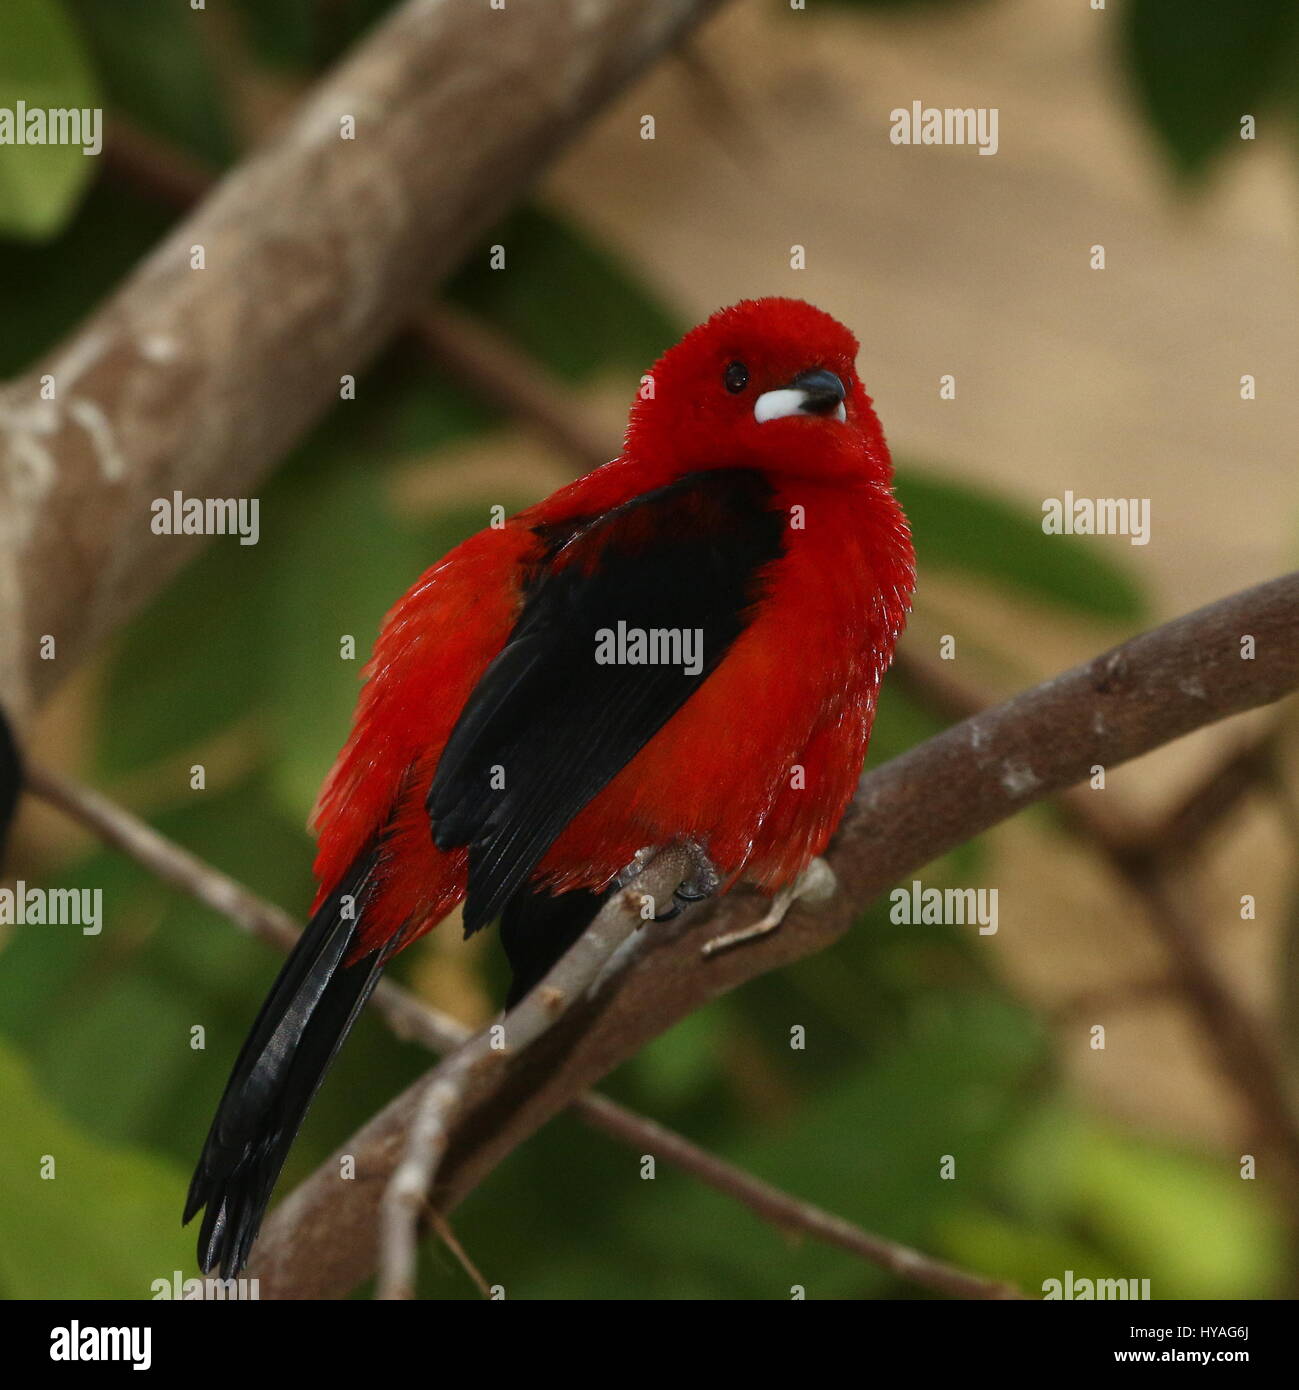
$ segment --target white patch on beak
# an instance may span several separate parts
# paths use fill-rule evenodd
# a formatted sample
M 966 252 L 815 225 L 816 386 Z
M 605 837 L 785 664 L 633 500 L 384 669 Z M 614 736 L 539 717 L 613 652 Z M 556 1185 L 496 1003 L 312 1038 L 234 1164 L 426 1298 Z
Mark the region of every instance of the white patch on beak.
M 779 418 L 801 414 L 809 395 L 807 391 L 795 388 L 783 388 L 762 393 L 755 401 L 754 418 L 759 424 Z M 833 418 L 841 422 L 847 421 L 845 407 L 841 401 L 832 413 Z M 809 412 L 810 418 L 816 418 L 814 413 Z

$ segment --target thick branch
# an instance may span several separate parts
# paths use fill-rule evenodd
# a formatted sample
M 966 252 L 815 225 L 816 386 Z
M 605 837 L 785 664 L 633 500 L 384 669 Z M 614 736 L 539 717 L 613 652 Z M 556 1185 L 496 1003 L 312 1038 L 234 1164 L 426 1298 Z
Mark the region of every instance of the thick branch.
M 820 913 L 794 910 L 780 930 L 747 947 L 701 960 L 700 944 L 719 929 L 739 926 L 756 908 L 752 896 L 733 894 L 712 914 L 690 914 L 678 924 L 647 929 L 638 958 L 591 1001 L 576 1007 L 512 1066 L 496 1071 L 493 1089 L 463 1116 L 447 1146 L 433 1200 L 438 1210 L 448 1212 L 523 1140 L 576 1096 L 682 1017 L 745 980 L 824 948 L 848 930 L 860 909 L 889 885 L 1025 807 L 1087 777 L 1094 763 L 1112 767 L 1219 719 L 1275 701 L 1299 687 L 1299 573 L 1248 590 L 1160 627 L 932 738 L 865 777 L 829 855 L 842 889 Z M 377 1203 L 402 1149 L 421 1088 L 418 1082 L 372 1119 L 341 1151 L 356 1155 L 358 1181 L 341 1183 L 334 1158 L 281 1203 L 266 1225 L 250 1266 L 267 1297 L 341 1297 L 374 1270 Z M 1242 660 L 1240 638 L 1249 633 L 1256 641 L 1255 659 Z
M 0 390 L 0 701 L 20 718 L 94 642 L 127 616 L 193 554 L 194 540 L 152 534 L 150 503 L 176 489 L 197 497 L 249 496 L 272 465 L 338 397 L 340 376 L 357 373 L 399 326 L 597 107 L 713 6 L 714 0 L 562 0 L 505 7 L 408 0 L 313 91 L 283 133 L 235 170 L 178 226 L 81 330 L 28 374 Z M 37 639 L 54 635 L 58 660 L 42 660 Z M 45 376 L 53 379 L 54 399 L 42 399 Z

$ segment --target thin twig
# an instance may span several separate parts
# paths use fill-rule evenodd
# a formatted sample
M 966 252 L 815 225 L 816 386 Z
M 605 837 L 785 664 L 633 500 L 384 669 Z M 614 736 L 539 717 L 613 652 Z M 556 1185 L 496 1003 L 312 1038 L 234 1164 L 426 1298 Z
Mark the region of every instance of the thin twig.
M 245 886 L 176 843 L 109 798 L 37 763 L 26 767 L 26 787 L 151 872 L 157 878 L 184 893 L 280 951 L 289 952 L 296 943 L 301 929 L 288 913 L 251 892 Z M 439 1054 L 457 1048 L 471 1033 L 463 1025 L 436 1010 L 391 981 L 381 981 L 372 998 L 374 1007 L 384 1016 L 397 1037 L 418 1041 Z
M 412 321 L 414 333 L 436 361 L 489 405 L 529 428 L 574 462 L 580 472 L 587 472 L 612 458 L 617 451 L 586 428 L 582 411 L 573 408 L 571 393 L 528 355 L 518 350 L 510 341 L 478 319 L 442 301 L 418 313 Z
M 182 147 L 156 135 L 123 116 L 115 114 L 109 119 L 103 153 L 103 170 L 108 176 L 127 184 L 153 201 L 180 211 L 186 210 L 201 199 L 217 180 L 211 168 Z
M 983 1278 L 918 1253 L 913 1249 L 867 1232 L 759 1180 L 694 1145 L 670 1130 L 637 1116 L 634 1129 L 624 1130 L 626 1112 L 595 1093 L 587 1098 L 594 1104 L 583 1110 L 584 1118 L 592 1119 L 592 1110 L 601 1111 L 600 1124 L 608 1133 L 624 1133 L 628 1143 L 644 1144 L 644 1152 L 683 1168 L 715 1190 L 737 1199 L 774 1225 L 790 1233 L 806 1234 L 875 1263 L 905 1280 L 953 1297 L 968 1299 L 1020 1299 L 1024 1295 L 1011 1285 Z
M 492 1295 L 491 1287 L 475 1264 L 470 1258 L 446 1218 L 425 1204 L 425 1214 L 430 1226 L 434 1229 L 443 1243 L 448 1248 L 485 1299 L 490 1299 Z

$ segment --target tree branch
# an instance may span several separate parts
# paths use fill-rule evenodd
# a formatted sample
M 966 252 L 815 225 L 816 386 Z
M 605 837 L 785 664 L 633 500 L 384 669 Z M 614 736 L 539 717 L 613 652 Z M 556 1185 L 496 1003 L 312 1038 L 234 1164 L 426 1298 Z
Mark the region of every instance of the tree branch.
M 1213 1063 L 1245 1104 L 1254 1133 L 1286 1171 L 1281 1187 L 1294 1227 L 1299 1230 L 1299 1122 L 1293 1089 L 1283 1067 L 1279 1050 L 1221 976 L 1181 890 L 1173 881 L 1172 869 L 1194 854 L 1205 838 L 1264 776 L 1276 741 L 1271 732 L 1230 751 L 1156 826 L 1140 827 L 1122 823 L 1108 807 L 1103 815 L 1096 807 L 1095 794 L 1076 788 L 1061 796 L 1057 804 L 1067 829 L 1099 854 L 1113 874 L 1135 894 L 1172 964 L 1172 979 L 1141 982 L 1118 992 L 1117 1000 L 1130 1002 L 1178 988 L 1198 1023 L 1200 1036 Z M 911 658 L 903 663 L 902 674 L 909 689 L 933 711 L 955 720 L 980 708 L 978 696 L 931 664 Z M 1101 1009 L 1116 1002 L 1115 991 L 1091 992 L 1057 1011 L 1057 1017 L 1080 1018 L 1082 1008 Z
M 1182 617 L 947 730 L 866 776 L 829 853 L 841 891 L 817 914 L 795 908 L 779 930 L 747 947 L 703 960 L 698 952 L 704 937 L 738 925 L 756 909 L 753 895 L 733 893 L 716 908 L 643 933 L 638 955 L 594 997 L 579 1004 L 510 1066 L 500 1067 L 451 1132 L 431 1201 L 446 1214 L 523 1140 L 589 1086 L 685 1015 L 745 980 L 822 949 L 848 930 L 860 909 L 892 883 L 1014 813 L 1087 777 L 1094 763 L 1112 767 L 1210 723 L 1278 699 L 1299 687 L 1299 574 L 1290 574 Z M 417 1082 L 370 1121 L 339 1150 L 356 1156 L 357 1181 L 341 1183 L 334 1158 L 279 1204 L 264 1229 L 250 1266 L 266 1297 L 335 1297 L 350 1291 L 375 1269 L 377 1206 L 399 1156 L 422 1090 Z M 1247 633 L 1255 638 L 1256 658 L 1242 660 L 1240 638 Z
M 519 392 L 518 381 L 523 378 L 513 369 L 517 364 L 506 364 L 508 370 L 500 376 L 498 384 L 503 389 L 488 389 L 488 395 L 499 404 L 513 413 L 539 423 L 561 447 L 576 456 L 586 455 L 586 461 L 591 461 L 596 454 L 590 443 L 574 434 L 549 430 L 545 418 L 539 417 L 534 402 L 528 399 L 527 392 Z M 477 379 L 479 386 L 485 382 L 490 387 L 490 373 L 485 373 L 481 361 L 475 361 L 474 343 L 465 341 L 463 329 L 464 325 L 443 321 L 442 328 L 449 329 L 442 343 L 442 354 L 447 363 L 470 379 Z M 158 196 L 163 196 L 170 200 L 178 200 L 192 196 L 196 191 L 195 183 L 189 177 L 189 172 L 178 167 L 170 172 L 176 176 L 168 179 L 157 190 Z M 19 470 L 14 475 L 20 485 L 23 480 L 21 468 L 31 466 L 33 459 L 31 451 L 32 439 L 32 417 L 18 419 L 19 428 L 17 440 Z M 86 434 L 96 449 L 104 440 L 104 432 L 95 427 L 100 423 L 93 418 L 94 403 L 90 401 L 91 411 L 82 410 L 75 422 Z M 13 577 L 9 577 L 6 585 L 6 575 L 0 572 L 0 603 L 13 593 Z M 914 1252 L 902 1251 L 902 1264 L 914 1260 Z M 637 1116 L 631 1116 L 633 1125 L 648 1125 L 652 1123 Z M 963 1291 L 967 1294 L 979 1295 L 978 1290 L 953 1288 L 945 1291 Z M 293 927 L 286 915 L 281 923 L 292 935 Z M 929 1286 L 942 1290 L 942 1282 L 934 1282 L 931 1271 Z M 723 1169 L 728 1168 L 709 1155 L 703 1155 L 703 1159 L 718 1164 Z M 973 1280 L 984 1296 L 990 1287 Z M 752 1184 L 757 1180 L 750 1179 L 749 1175 L 739 1175 L 745 1184 Z M 674 1135 L 674 1139 L 688 1150 L 691 1146 Z M 783 1194 L 777 1194 L 785 1201 L 799 1207 L 791 1198 L 785 1198 Z M 971 1276 L 965 1276 L 958 1272 L 953 1272 L 961 1279 L 971 1280 Z M 6 419 L 6 413 L 0 409 L 0 424 Z M 422 1008 L 419 1001 L 411 1001 L 418 1010 Z M 902 1265 L 890 1266 L 904 1273 Z M 425 333 L 425 338 L 435 338 L 436 335 Z M 874 1237 L 866 1237 L 868 1242 L 878 1240 Z M 878 1258 L 878 1255 L 867 1255 L 867 1258 Z M 610 1106 L 612 1102 L 601 1102 L 605 1106 Z M 239 889 L 240 885 L 233 883 L 233 888 Z M 488 361 L 488 368 L 493 366 L 492 361 Z M 755 1201 L 749 1201 L 758 1210 Z M 882 1243 L 882 1248 L 888 1247 L 888 1243 Z M 828 1218 L 829 1222 L 834 1222 L 835 1218 Z M 489 349 L 496 345 L 488 344 Z M 746 1196 L 741 1200 L 750 1200 Z M 696 1173 L 703 1170 L 696 1168 Z
M 583 424 L 583 411 L 572 409 L 571 391 L 560 388 L 548 372 L 484 323 L 444 302 L 418 313 L 412 323 L 415 334 L 437 363 L 492 407 L 532 429 L 538 437 L 569 458 L 581 474 L 594 469 L 614 456 L 609 447 Z
M 197 497 L 245 496 L 338 395 L 341 375 L 358 372 L 490 224 L 496 220 L 594 110 L 714 7 L 715 0 L 562 0 L 503 8 L 407 0 L 314 89 L 283 132 L 231 172 L 77 333 L 24 376 L 0 389 L 0 702 L 20 721 L 76 659 L 135 609 L 194 553 L 192 539 L 152 535 L 150 503 L 177 490 Z M 58 660 L 42 660 L 39 638 L 54 636 Z M 185 188 L 183 169 L 166 186 Z
M 792 1197 L 710 1153 L 671 1130 L 592 1091 L 577 1097 L 570 1109 L 590 1127 L 643 1153 L 651 1153 L 742 1203 L 784 1229 L 826 1242 L 880 1265 L 908 1281 L 950 1296 L 972 1299 L 1020 1298 L 1021 1294 L 1011 1286 L 978 1276 L 866 1231 L 814 1205 Z M 292 917 L 165 836 L 109 798 L 36 764 L 28 769 L 27 788 L 156 876 L 282 952 L 292 949 L 300 932 Z M 397 1037 L 418 1042 L 439 1055 L 467 1042 L 473 1031 L 391 980 L 381 980 L 369 1002 Z M 477 1282 L 482 1280 L 437 1213 L 429 1213 L 432 1225 Z

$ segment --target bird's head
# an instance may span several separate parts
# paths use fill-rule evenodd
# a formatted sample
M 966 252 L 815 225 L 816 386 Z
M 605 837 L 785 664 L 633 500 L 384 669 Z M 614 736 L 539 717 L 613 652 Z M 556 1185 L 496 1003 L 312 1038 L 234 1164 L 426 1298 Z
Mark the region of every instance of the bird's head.
M 627 453 L 672 462 L 681 470 L 755 465 L 791 475 L 862 475 L 887 482 L 892 468 L 878 419 L 856 373 L 857 340 L 839 321 L 804 301 L 775 297 L 745 301 L 718 311 L 663 355 L 643 382 L 628 425 Z

